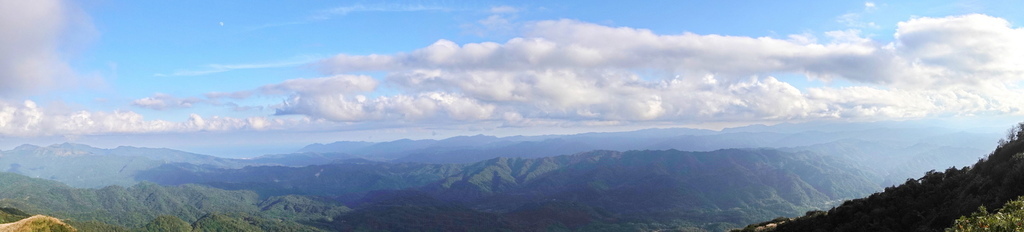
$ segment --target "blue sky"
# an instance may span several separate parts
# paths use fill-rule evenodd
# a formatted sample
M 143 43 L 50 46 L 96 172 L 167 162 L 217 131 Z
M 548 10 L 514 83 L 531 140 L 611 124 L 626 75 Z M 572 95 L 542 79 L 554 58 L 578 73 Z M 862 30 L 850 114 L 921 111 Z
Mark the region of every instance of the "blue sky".
M 1023 3 L 1016 1 L 650 1 L 639 3 L 624 1 L 228 1 L 42 1 L 2 1 L 0 24 L 0 130 L 5 147 L 20 143 L 81 142 L 106 146 L 129 145 L 185 148 L 289 146 L 339 140 L 384 140 L 402 138 L 439 138 L 469 134 L 516 135 L 626 130 L 656 127 L 717 128 L 782 122 L 921 120 L 1012 122 L 1022 115 L 1021 82 L 1024 78 L 1024 54 Z

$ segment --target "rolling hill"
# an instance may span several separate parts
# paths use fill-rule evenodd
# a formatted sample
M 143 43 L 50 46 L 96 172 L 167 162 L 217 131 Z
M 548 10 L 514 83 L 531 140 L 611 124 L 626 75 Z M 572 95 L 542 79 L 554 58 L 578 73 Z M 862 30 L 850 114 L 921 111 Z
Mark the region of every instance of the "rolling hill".
M 78 230 L 56 218 L 40 215 L 35 215 L 15 222 L 0 224 L 0 232 L 76 232 Z

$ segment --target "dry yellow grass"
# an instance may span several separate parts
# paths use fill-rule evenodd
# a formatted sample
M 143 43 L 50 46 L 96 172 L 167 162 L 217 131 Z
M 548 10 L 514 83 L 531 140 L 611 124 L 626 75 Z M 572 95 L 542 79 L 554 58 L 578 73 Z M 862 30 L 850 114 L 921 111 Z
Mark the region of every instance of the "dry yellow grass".
M 73 232 L 77 232 L 77 229 L 74 228 L 56 218 L 42 215 L 36 215 L 12 223 L 0 224 L 0 232 L 64 232 L 68 231 Z

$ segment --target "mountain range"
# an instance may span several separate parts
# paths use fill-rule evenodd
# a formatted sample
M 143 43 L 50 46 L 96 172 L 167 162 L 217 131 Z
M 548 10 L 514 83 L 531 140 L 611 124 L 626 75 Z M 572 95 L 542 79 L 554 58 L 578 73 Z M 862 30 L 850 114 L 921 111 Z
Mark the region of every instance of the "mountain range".
M 363 160 L 395 163 L 468 164 L 500 157 L 513 158 L 535 158 L 567 155 L 597 150 L 656 150 L 709 151 L 734 148 L 774 148 L 792 152 L 809 151 L 852 159 L 852 165 L 873 173 L 880 185 L 896 184 L 930 170 L 966 165 L 975 161 L 986 153 L 998 138 L 999 134 L 971 132 L 933 127 L 892 128 L 883 123 L 833 128 L 795 124 L 768 126 L 752 126 L 715 131 L 679 128 L 653 129 L 625 132 L 593 133 L 566 135 L 496 137 L 490 136 L 462 136 L 439 140 L 400 140 L 374 143 L 368 142 L 342 141 L 328 144 L 312 144 L 288 154 L 271 154 L 242 159 L 229 159 L 162 148 L 119 147 L 106 149 L 68 143 L 47 146 L 23 145 L 7 151 L 0 151 L 0 170 L 35 177 L 60 181 L 75 187 L 99 188 L 110 185 L 131 186 L 139 181 L 135 178 L 137 173 L 157 168 L 164 164 L 183 163 L 219 168 L 236 169 L 248 166 L 280 166 L 297 167 Z
M 506 220 L 517 226 L 527 224 L 532 211 L 575 212 L 547 223 L 530 227 L 564 226 L 575 230 L 596 222 L 611 224 L 650 222 L 668 222 L 672 225 L 711 228 L 730 228 L 773 215 L 796 215 L 805 211 L 829 206 L 840 200 L 859 196 L 881 189 L 858 170 L 847 167 L 844 160 L 809 152 L 793 153 L 767 149 L 731 149 L 708 152 L 658 151 L 599 151 L 544 158 L 497 158 L 470 164 L 422 164 L 363 161 L 299 167 L 259 166 L 231 169 L 189 164 L 165 164 L 159 173 L 142 172 L 142 183 L 129 187 L 110 186 L 98 189 L 77 189 L 55 182 L 9 174 L 0 175 L 0 186 L 26 186 L 0 191 L 0 203 L 31 212 L 42 212 L 83 221 L 95 221 L 130 228 L 142 227 L 162 214 L 193 223 L 212 213 L 243 213 L 271 219 L 287 219 L 325 230 L 366 227 L 366 220 L 382 219 L 371 215 L 396 212 L 446 210 L 460 215 L 494 219 L 481 228 Z M 397 213 L 415 219 L 424 215 Z M 397 229 L 371 226 L 370 229 Z
M 107 149 L 69 143 L 46 146 L 23 145 L 0 153 L 0 164 L 9 174 L 0 175 L 0 186 L 21 186 L 16 188 L 0 188 L 0 207 L 11 207 L 31 213 L 55 216 L 83 231 L 153 231 L 207 229 L 288 231 L 418 230 L 475 231 L 502 228 L 517 231 L 725 230 L 781 216 L 818 215 L 843 201 L 867 195 L 891 185 L 932 170 L 967 165 L 978 160 L 995 139 L 989 134 L 929 127 L 893 128 L 876 125 L 808 131 L 804 125 L 797 125 L 755 126 L 717 131 L 686 129 L 654 129 L 626 132 L 510 137 L 464 136 L 438 140 L 400 140 L 385 142 L 342 141 L 328 144 L 313 144 L 289 154 L 272 154 L 243 159 L 230 159 L 160 148 L 119 147 Z

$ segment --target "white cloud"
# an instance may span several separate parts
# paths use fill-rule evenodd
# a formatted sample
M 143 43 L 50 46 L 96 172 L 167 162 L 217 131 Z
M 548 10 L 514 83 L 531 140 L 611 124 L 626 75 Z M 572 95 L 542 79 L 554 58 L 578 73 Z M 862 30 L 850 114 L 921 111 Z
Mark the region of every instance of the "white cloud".
M 490 15 L 473 23 L 464 24 L 460 26 L 466 33 L 473 34 L 486 38 L 507 38 L 514 36 L 521 23 L 516 21 L 518 14 L 522 9 L 510 6 L 495 6 L 488 9 L 487 11 Z
M 826 32 L 822 40 L 811 34 L 789 36 L 785 39 L 693 34 L 660 35 L 647 30 L 624 27 L 610 27 L 569 20 L 531 22 L 525 36 L 498 43 L 493 42 L 458 44 L 444 39 L 418 50 L 388 55 L 340 55 L 318 62 L 319 68 L 332 75 L 323 78 L 293 79 L 244 91 L 207 93 L 204 98 L 181 98 L 159 93 L 133 102 L 135 106 L 153 109 L 185 108 L 201 103 L 245 108 L 219 100 L 243 100 L 256 95 L 285 98 L 280 104 L 265 106 L 276 110 L 275 115 L 303 115 L 309 117 L 298 121 L 264 117 L 242 118 L 191 115 L 183 122 L 148 120 L 131 111 L 100 112 L 46 109 L 30 101 L 19 104 L 0 102 L 0 134 L 25 135 L 173 132 L 281 129 L 330 120 L 347 126 L 358 123 L 399 125 L 484 124 L 511 127 L 617 125 L 634 123 L 755 122 L 807 121 L 825 119 L 876 120 L 938 116 L 1023 115 L 1020 81 L 1024 81 L 1024 47 L 1014 41 L 1024 41 L 1024 33 L 1004 20 L 982 14 L 940 18 L 917 18 L 899 24 L 892 43 L 882 43 L 862 36 L 857 29 Z M 775 75 L 805 75 L 812 80 L 845 81 L 853 84 L 847 87 L 796 86 Z M 387 73 L 379 78 L 348 74 L 367 71 Z
M 75 13 L 77 11 L 61 0 L 41 0 L 39 1 L 3 1 L 0 5 L 0 38 L 0 97 L 6 96 L 10 97 L 33 92 L 48 87 L 57 86 L 63 83 L 74 83 L 74 73 L 68 65 L 62 52 L 63 46 L 79 35 L 69 35 L 64 32 L 75 28 L 70 27 L 91 27 L 88 18 Z
M 204 94 L 205 97 L 212 100 L 215 100 L 223 98 L 238 99 L 244 99 L 250 97 L 253 93 L 250 91 L 242 91 L 238 92 L 212 92 Z
M 441 40 L 423 49 L 389 56 L 382 55 L 356 56 L 342 54 L 321 62 L 322 70 L 332 73 L 373 70 L 384 71 L 396 71 L 422 69 L 469 70 L 531 70 L 553 68 L 657 69 L 673 73 L 683 73 L 699 75 L 710 73 L 726 78 L 736 78 L 770 72 L 809 72 L 823 78 L 839 76 L 867 82 L 882 82 L 879 78 L 884 72 L 874 73 L 864 65 L 876 65 L 888 69 L 892 61 L 881 59 L 889 52 L 872 44 L 800 44 L 787 40 L 730 36 L 686 34 L 678 35 L 657 35 L 647 30 L 628 28 L 614 28 L 568 20 L 534 22 L 529 37 L 512 39 L 503 44 L 493 43 L 471 43 L 460 46 L 450 41 Z M 855 65 L 848 65 L 852 60 Z
M 919 18 L 900 23 L 895 36 L 897 40 L 895 50 L 921 72 L 920 77 L 922 84 L 937 85 L 962 84 L 985 84 L 992 81 L 1007 83 L 1014 83 L 1024 80 L 1024 45 L 1018 41 L 1024 41 L 1024 29 L 1011 27 L 1005 19 L 982 15 L 967 15 L 942 18 Z
M 359 76 L 349 75 L 336 75 L 336 76 L 308 79 L 295 79 L 284 81 L 283 83 L 266 85 L 259 88 L 260 92 L 264 94 L 273 95 L 289 94 L 295 92 L 303 94 L 340 93 L 351 93 L 368 92 L 377 88 L 378 82 L 371 77 L 363 75 Z
M 116 111 L 110 112 L 75 110 L 63 110 L 58 107 L 52 108 L 44 108 L 31 101 L 25 101 L 20 104 L 0 101 L 0 135 L 23 136 L 76 135 L 135 133 L 155 133 L 178 132 L 258 130 L 280 129 L 298 125 L 307 125 L 310 121 L 300 120 L 270 119 L 262 117 L 239 118 L 221 117 L 215 116 L 206 118 L 193 114 L 184 122 L 175 122 L 160 120 L 145 120 L 143 116 L 137 113 L 129 111 Z
M 863 22 L 862 17 L 866 14 L 872 13 L 874 11 L 879 7 L 873 2 L 864 2 L 864 8 L 860 12 L 843 14 L 843 15 L 837 17 L 836 20 L 838 22 L 849 27 L 856 28 L 879 28 L 879 26 L 873 22 Z
M 509 14 L 516 13 L 520 11 L 520 9 L 515 7 L 509 6 L 494 6 L 489 9 L 489 12 L 493 14 Z
M 224 99 L 235 100 L 245 100 L 257 94 L 269 96 L 283 95 L 290 96 L 295 99 L 310 99 L 332 95 L 344 96 L 352 94 L 371 92 L 377 88 L 378 81 L 368 76 L 346 75 L 337 75 L 329 77 L 287 80 L 281 83 L 266 85 L 254 90 L 231 92 L 212 92 L 204 94 L 205 99 L 194 97 L 179 98 L 168 94 L 157 93 L 152 96 L 131 101 L 133 106 L 156 110 L 191 108 L 197 104 L 203 103 L 215 106 L 226 106 L 235 111 L 263 110 L 264 106 L 241 106 L 234 102 L 229 101 L 225 102 Z
M 289 99 L 277 108 L 276 115 L 300 114 L 336 121 L 410 120 L 438 119 L 442 115 L 453 120 L 480 120 L 489 118 L 493 111 L 494 106 L 480 104 L 477 100 L 465 98 L 458 94 L 439 92 L 422 93 L 414 96 L 404 95 L 399 95 L 387 97 L 370 98 L 359 94 L 375 90 L 378 84 L 376 80 L 367 76 L 338 75 L 322 78 L 288 80 L 278 84 L 267 85 L 259 88 L 260 93 L 268 95 L 288 95 Z
M 528 26 L 526 36 L 499 43 L 486 42 L 462 44 L 441 40 L 427 47 L 406 53 L 361 56 L 342 54 L 319 62 L 320 69 L 328 73 L 387 71 L 387 82 L 403 91 L 398 95 L 359 100 L 350 95 L 321 93 L 319 98 L 292 98 L 282 112 L 340 121 L 362 121 L 429 118 L 420 115 L 441 115 L 427 94 L 449 94 L 486 110 L 472 114 L 479 117 L 456 117 L 451 113 L 444 115 L 449 119 L 496 120 L 511 126 L 549 125 L 564 121 L 586 121 L 608 123 L 659 121 L 778 121 L 832 118 L 871 120 L 951 115 L 998 114 L 1021 114 L 1017 83 L 1024 80 L 1022 60 L 1021 29 L 1013 28 L 1004 20 L 981 14 L 939 18 L 919 18 L 900 23 L 893 43 L 882 43 L 863 37 L 857 29 L 824 33 L 830 40 L 823 43 L 812 35 L 794 35 L 784 39 L 692 34 L 659 35 L 647 30 L 624 27 L 610 27 L 569 20 L 534 22 Z M 779 74 L 803 74 L 813 79 L 850 81 L 859 85 L 845 88 L 806 87 L 802 90 L 771 76 Z M 411 117 L 393 117 L 402 113 Z
M 364 96 L 347 97 L 342 95 L 297 95 L 287 101 L 285 105 L 277 110 L 279 115 L 292 114 L 299 114 L 308 115 L 315 118 L 322 118 L 334 121 L 356 122 L 361 121 L 379 121 L 388 120 L 413 121 L 430 120 L 434 121 L 463 120 L 467 121 L 489 119 L 493 112 L 494 106 L 480 103 L 473 99 L 469 99 L 456 94 L 437 92 L 420 94 L 415 96 L 401 95 L 368 99 Z
M 134 100 L 131 104 L 137 107 L 159 110 L 183 108 L 192 108 L 195 104 L 205 102 L 205 100 L 193 97 L 187 98 L 178 98 L 171 95 L 161 93 L 157 93 L 150 97 Z

